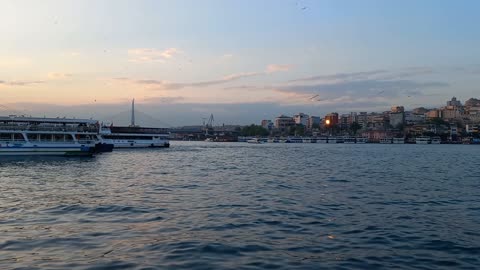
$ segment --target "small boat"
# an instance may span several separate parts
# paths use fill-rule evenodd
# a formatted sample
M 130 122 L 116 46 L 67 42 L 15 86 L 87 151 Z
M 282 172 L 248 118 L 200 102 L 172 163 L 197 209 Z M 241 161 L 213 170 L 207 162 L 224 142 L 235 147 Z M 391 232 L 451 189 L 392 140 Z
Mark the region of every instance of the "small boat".
M 368 138 L 362 137 L 357 137 L 356 139 L 356 143 L 359 144 L 364 144 L 368 142 Z
M 303 143 L 303 139 L 300 137 L 288 137 L 285 142 L 288 143 Z
M 351 137 L 347 136 L 343 138 L 343 142 L 346 144 L 355 144 L 356 142 L 356 141 L 355 137 Z
M 405 144 L 405 138 L 401 137 L 395 137 L 397 138 L 393 138 L 393 144 Z
M 269 143 L 280 143 L 280 139 L 276 138 L 271 138 L 266 141 Z
M 431 143 L 432 144 L 441 144 L 441 138 L 437 136 L 433 137 L 432 136 Z
M 328 143 L 328 138 L 326 137 L 320 137 L 318 138 L 317 138 L 316 142 L 319 143 Z
M 331 144 L 336 144 L 337 142 L 337 138 L 335 137 L 328 137 L 328 143 Z
M 379 140 L 380 144 L 391 144 L 393 143 L 393 139 L 391 138 L 385 137 L 387 138 L 383 138 Z
M 420 136 L 415 139 L 415 143 L 418 144 L 430 144 L 431 142 L 431 138 L 427 136 Z
M 247 143 L 254 144 L 260 144 L 265 143 L 259 138 L 253 138 L 248 140 L 247 139 Z

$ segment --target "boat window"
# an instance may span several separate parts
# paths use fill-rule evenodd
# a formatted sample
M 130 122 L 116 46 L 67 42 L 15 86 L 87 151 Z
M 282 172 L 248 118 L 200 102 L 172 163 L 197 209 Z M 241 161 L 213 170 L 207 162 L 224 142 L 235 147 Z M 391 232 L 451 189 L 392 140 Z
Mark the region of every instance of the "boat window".
M 24 134 L 18 133 L 14 133 L 16 134 L 13 134 L 14 141 L 25 141 L 25 139 L 23 135 Z
M 69 134 L 65 134 L 65 141 L 69 142 L 74 141 L 74 140 L 73 136 Z
M 12 138 L 12 134 L 8 133 L 0 133 L 0 140 L 3 141 L 10 141 Z
M 40 141 L 51 141 L 52 137 L 52 135 L 50 134 L 40 134 Z
M 54 137 L 54 141 L 59 142 L 63 142 L 64 140 L 64 135 L 62 134 L 57 134 L 53 135 Z
M 29 133 L 28 135 L 27 133 L 27 137 L 29 141 L 37 141 L 38 139 L 38 134 Z

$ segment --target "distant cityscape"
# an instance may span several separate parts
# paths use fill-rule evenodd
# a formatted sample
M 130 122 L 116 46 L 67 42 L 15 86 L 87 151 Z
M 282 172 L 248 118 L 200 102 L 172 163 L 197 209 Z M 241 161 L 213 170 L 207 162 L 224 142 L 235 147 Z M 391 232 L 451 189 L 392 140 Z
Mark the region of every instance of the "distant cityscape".
M 212 138 L 219 141 L 236 141 L 239 136 L 275 137 L 298 136 L 302 137 L 333 136 L 356 136 L 365 138 L 371 142 L 378 142 L 386 138 L 404 137 L 406 140 L 420 136 L 439 136 L 443 142 L 455 142 L 462 141 L 466 143 L 479 138 L 480 116 L 480 100 L 472 97 L 463 103 L 454 96 L 443 107 L 430 109 L 422 107 L 416 108 L 410 111 L 405 110 L 404 106 L 392 106 L 390 111 L 378 112 L 351 112 L 347 114 L 341 114 L 333 112 L 323 116 L 314 116 L 299 112 L 293 116 L 281 115 L 273 119 L 265 119 L 256 125 L 245 126 L 231 125 L 214 126 L 213 121 L 200 126 L 195 126 L 172 129 L 172 135 L 174 139 L 199 139 Z

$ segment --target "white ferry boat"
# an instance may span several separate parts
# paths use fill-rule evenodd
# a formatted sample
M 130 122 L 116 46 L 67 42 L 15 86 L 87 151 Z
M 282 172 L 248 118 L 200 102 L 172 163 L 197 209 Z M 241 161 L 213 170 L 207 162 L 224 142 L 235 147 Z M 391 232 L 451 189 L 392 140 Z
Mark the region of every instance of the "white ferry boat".
M 432 136 L 431 143 L 432 144 L 441 144 L 441 138 L 437 136 L 433 137 Z
M 364 144 L 368 142 L 368 138 L 362 137 L 357 137 L 356 139 L 356 143 L 359 144 Z
M 266 141 L 269 143 L 280 143 L 280 139 L 278 138 L 271 138 Z
M 405 138 L 401 137 L 402 138 L 395 137 L 397 138 L 393 138 L 393 144 L 405 144 Z
M 122 148 L 153 148 L 168 147 L 170 146 L 169 139 L 169 134 L 167 129 L 159 128 L 149 128 L 134 126 L 123 127 L 117 126 L 112 126 L 108 128 L 102 127 L 100 134 L 105 141 L 113 144 L 115 149 Z
M 343 142 L 346 144 L 355 144 L 356 142 L 356 141 L 355 137 L 352 137 L 346 136 L 343 138 Z
M 331 144 L 336 144 L 337 142 L 337 138 L 335 137 L 328 137 L 328 143 Z
M 326 137 L 318 137 L 316 141 L 318 143 L 328 143 L 328 138 Z
M 98 122 L 94 120 L 59 118 L 42 118 L 18 116 L 13 115 L 6 117 L 0 117 L 0 156 L 92 156 L 95 152 L 95 145 L 100 142 L 97 140 L 98 130 Z
M 430 144 L 431 142 L 431 138 L 427 136 L 419 136 L 421 137 L 417 137 L 415 141 L 417 145 L 418 144 Z
M 303 139 L 300 137 L 288 137 L 285 142 L 286 143 L 303 143 Z
M 261 144 L 265 142 L 261 139 L 259 138 L 253 138 L 248 140 L 247 139 L 247 143 L 254 144 Z
M 303 138 L 303 143 L 316 143 L 316 140 L 312 138 L 308 137 L 307 138 Z
M 100 134 L 103 141 L 113 144 L 115 149 L 124 148 L 155 148 L 168 147 L 170 146 L 168 129 L 162 128 L 156 128 L 142 127 L 135 125 L 135 100 L 132 100 L 131 117 L 131 126 L 118 126 L 102 127 L 100 130 Z
M 392 144 L 393 141 L 392 138 L 383 138 L 379 140 L 380 144 Z

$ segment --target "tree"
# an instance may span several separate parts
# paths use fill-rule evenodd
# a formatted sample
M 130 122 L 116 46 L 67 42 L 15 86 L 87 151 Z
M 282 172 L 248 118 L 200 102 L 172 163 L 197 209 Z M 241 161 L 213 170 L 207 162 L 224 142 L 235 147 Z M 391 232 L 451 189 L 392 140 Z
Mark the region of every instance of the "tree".
M 353 122 L 350 126 L 350 129 L 354 136 L 355 135 L 356 135 L 358 131 L 359 130 L 363 127 L 357 122 Z
M 259 126 L 252 124 L 253 125 L 243 127 L 242 131 L 241 129 L 241 134 L 244 136 L 267 136 L 269 135 L 269 131 L 261 126 Z
M 303 125 L 299 124 L 300 125 L 290 126 L 288 134 L 291 136 L 304 136 L 305 132 L 305 127 Z

